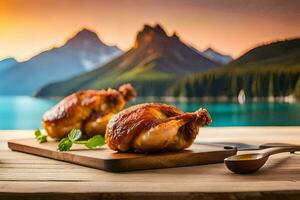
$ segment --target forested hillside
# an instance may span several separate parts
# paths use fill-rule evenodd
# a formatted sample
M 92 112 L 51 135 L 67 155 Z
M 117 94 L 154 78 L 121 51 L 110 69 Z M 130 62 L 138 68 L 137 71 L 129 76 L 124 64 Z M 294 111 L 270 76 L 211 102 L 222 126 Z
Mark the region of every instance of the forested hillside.
M 202 74 L 198 74 L 184 78 L 169 88 L 168 93 L 169 95 L 174 96 L 201 97 L 205 96 L 218 97 L 224 96 L 231 97 L 236 97 L 241 89 L 243 89 L 248 97 L 263 97 L 276 96 L 274 97 L 293 95 L 300 96 L 300 70 L 292 69 L 281 70 L 267 69 L 263 69 L 259 70 L 224 70 L 207 72 Z
M 211 96 L 215 97 L 222 96 L 235 97 L 242 88 L 245 92 L 246 96 L 253 97 L 286 96 L 291 95 L 300 96 L 300 39 L 295 39 L 291 40 L 286 40 L 260 46 L 253 49 L 243 55 L 239 58 L 224 66 L 215 70 L 210 70 L 204 73 L 199 73 L 186 77 L 174 84 L 168 91 L 169 95 L 176 96 L 201 97 L 206 96 Z

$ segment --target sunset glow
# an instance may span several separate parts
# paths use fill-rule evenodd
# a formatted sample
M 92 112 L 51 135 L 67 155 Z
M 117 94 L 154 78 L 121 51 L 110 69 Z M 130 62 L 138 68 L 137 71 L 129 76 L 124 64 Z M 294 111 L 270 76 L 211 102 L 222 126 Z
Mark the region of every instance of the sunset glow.
M 25 60 L 42 51 L 52 47 L 62 45 L 66 39 L 83 27 L 96 31 L 101 39 L 107 44 L 116 45 L 125 50 L 132 47 L 136 34 L 142 27 L 146 23 L 150 24 L 159 23 L 166 29 L 169 34 L 176 31 L 182 40 L 201 50 L 210 46 L 223 53 L 230 54 L 236 57 L 251 48 L 259 44 L 276 40 L 300 36 L 300 2 L 289 0 L 253 0 L 246 3 L 241 0 L 222 1 L 218 0 L 204 1 L 181 1 L 177 0 L 171 1 L 140 1 L 126 0 L 112 1 L 88 0 L 84 1 L 76 0 L 66 0 L 62 1 L 54 0 L 0 0 L 0 59 L 13 56 L 19 60 Z

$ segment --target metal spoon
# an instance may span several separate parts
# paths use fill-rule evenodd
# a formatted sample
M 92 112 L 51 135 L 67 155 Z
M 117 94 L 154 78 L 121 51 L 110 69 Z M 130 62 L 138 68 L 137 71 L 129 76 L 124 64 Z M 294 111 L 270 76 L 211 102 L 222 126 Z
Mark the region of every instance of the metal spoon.
M 276 147 L 264 149 L 259 151 L 255 153 L 245 154 L 232 156 L 225 159 L 224 162 L 228 169 L 235 173 L 241 174 L 252 173 L 260 169 L 266 162 L 271 155 L 286 152 L 291 152 L 300 151 L 300 146 L 288 146 L 284 147 Z

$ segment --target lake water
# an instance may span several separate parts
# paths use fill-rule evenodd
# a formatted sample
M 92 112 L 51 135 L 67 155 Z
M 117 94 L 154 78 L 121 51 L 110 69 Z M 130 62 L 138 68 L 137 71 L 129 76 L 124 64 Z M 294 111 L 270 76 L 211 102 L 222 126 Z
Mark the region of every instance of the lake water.
M 262 102 L 258 103 L 250 102 L 240 105 L 236 103 L 203 103 L 200 102 L 196 103 L 169 103 L 177 106 L 181 109 L 189 112 L 194 111 L 201 107 L 208 109 L 213 119 L 211 126 L 286 126 L 288 125 L 293 126 L 300 125 L 300 103 L 289 103 L 273 102 L 275 103 Z M 39 99 L 30 97 L 6 97 L 0 97 L 0 130 L 19 129 L 32 129 L 41 128 L 41 118 L 43 113 L 54 105 L 58 100 Z M 141 98 L 138 102 L 142 102 Z

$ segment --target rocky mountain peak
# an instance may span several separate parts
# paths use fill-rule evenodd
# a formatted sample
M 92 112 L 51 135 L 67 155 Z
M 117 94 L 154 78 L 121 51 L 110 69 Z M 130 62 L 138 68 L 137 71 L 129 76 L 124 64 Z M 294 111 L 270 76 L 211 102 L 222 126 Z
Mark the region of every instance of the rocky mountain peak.
M 136 48 L 140 46 L 152 43 L 158 41 L 164 40 L 170 38 L 160 24 L 156 24 L 155 26 L 151 26 L 147 24 L 146 24 L 140 32 L 138 32 L 134 46 L 134 48 Z
M 67 41 L 67 44 L 72 45 L 80 45 L 84 43 L 98 44 L 98 45 L 100 44 L 105 45 L 99 38 L 97 34 L 94 32 L 86 28 L 83 28 Z
M 203 52 L 217 52 L 215 50 L 210 47 L 209 47 Z
M 233 58 L 229 55 L 222 54 L 210 47 L 209 47 L 203 52 L 203 56 L 204 55 L 208 58 L 221 64 L 226 64 L 233 60 Z
M 179 37 L 176 31 L 172 34 L 172 38 L 175 39 L 179 40 Z

